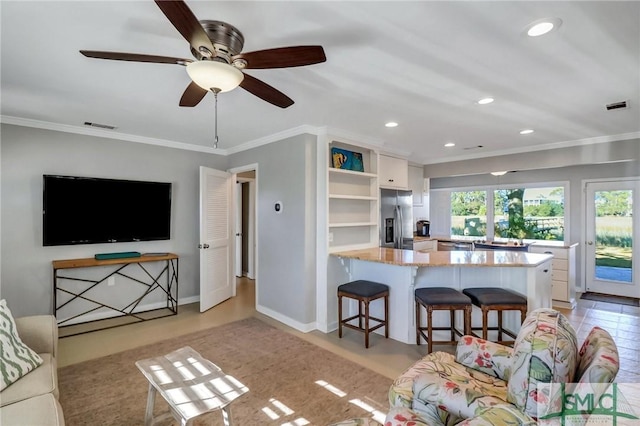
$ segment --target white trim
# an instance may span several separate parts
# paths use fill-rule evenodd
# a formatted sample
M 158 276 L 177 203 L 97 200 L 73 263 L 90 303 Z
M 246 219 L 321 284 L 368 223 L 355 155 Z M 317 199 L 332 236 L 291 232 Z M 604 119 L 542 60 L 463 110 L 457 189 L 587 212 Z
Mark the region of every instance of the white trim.
M 557 142 L 541 145 L 501 150 L 488 152 L 480 154 L 471 154 L 431 160 L 425 160 L 424 165 L 446 163 L 457 161 L 469 160 L 482 158 L 497 157 L 505 155 L 526 153 L 578 146 L 604 143 L 608 143 L 625 140 L 640 139 L 640 132 L 632 132 L 616 135 L 611 135 L 588 138 L 567 141 Z
M 640 176 L 633 177 L 603 178 L 581 179 L 581 193 L 582 201 L 581 206 L 582 206 L 580 218 L 581 222 L 581 228 L 580 239 L 583 244 L 583 247 L 586 247 L 587 219 L 587 184 L 592 183 L 617 182 L 626 181 L 635 181 L 640 180 Z M 587 257 L 586 248 L 580 250 L 581 271 L 580 278 L 580 282 L 576 283 L 576 292 L 586 292 L 587 268 L 586 258 Z
M 21 118 L 2 115 L 0 118 L 0 122 L 19 126 L 50 130 L 68 133 L 126 141 L 185 150 L 201 152 L 225 156 L 227 155 L 227 151 L 223 149 L 215 149 L 212 147 L 208 147 L 163 139 L 152 138 L 141 136 L 122 133 L 109 130 L 98 129 L 89 127 L 82 127 Z
M 256 308 L 257 311 L 274 319 L 280 322 L 301 332 L 306 333 L 317 329 L 316 322 L 308 323 L 302 323 L 294 320 L 280 313 L 265 307 L 261 305 L 257 305 Z
M 226 150 L 227 155 L 236 153 L 251 149 L 268 144 L 303 134 L 308 134 L 317 135 L 320 131 L 318 127 L 307 125 L 303 125 L 297 127 L 249 141 Z

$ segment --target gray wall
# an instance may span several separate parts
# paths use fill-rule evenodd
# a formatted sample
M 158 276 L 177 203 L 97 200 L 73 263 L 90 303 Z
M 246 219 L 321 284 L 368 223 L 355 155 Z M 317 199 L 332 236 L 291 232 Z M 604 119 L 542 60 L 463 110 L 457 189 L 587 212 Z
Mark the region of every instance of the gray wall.
M 257 178 L 257 266 L 258 276 L 256 297 L 258 309 L 268 314 L 273 313 L 279 314 L 278 319 L 296 321 L 298 326 L 315 323 L 316 297 L 315 269 L 316 265 L 316 244 L 315 237 L 316 207 L 315 181 L 317 162 L 316 148 L 317 136 L 305 134 L 231 155 L 229 161 L 229 169 L 258 163 Z M 284 207 L 281 213 L 275 213 L 274 206 L 276 201 L 282 202 Z
M 590 153 L 597 152 L 598 161 L 609 161 L 622 158 L 635 160 L 615 163 L 603 164 L 579 165 L 554 168 L 546 168 L 550 165 L 561 161 L 556 158 L 560 153 L 551 153 L 546 150 L 545 155 L 533 152 L 528 162 L 529 166 L 535 165 L 540 168 L 536 170 L 519 170 L 515 173 L 508 173 L 498 179 L 488 173 L 464 176 L 444 178 L 431 178 L 430 183 L 431 190 L 438 189 L 486 186 L 505 185 L 522 183 L 569 182 L 570 187 L 569 196 L 569 227 L 568 240 L 572 243 L 580 243 L 576 250 L 577 266 L 577 284 L 582 286 L 584 278 L 584 266 L 582 262 L 582 240 L 585 225 L 583 221 L 585 201 L 582 180 L 636 177 L 640 177 L 640 140 L 635 140 L 622 143 L 602 144 L 598 147 L 590 146 L 583 154 L 576 157 L 562 160 L 568 162 L 584 161 L 591 158 Z M 515 170 L 517 165 L 511 161 L 507 167 L 485 166 L 485 170 Z M 482 168 L 481 162 L 488 159 L 479 159 L 474 162 L 468 161 L 469 169 L 478 169 Z M 432 198 L 431 213 L 434 217 L 438 207 L 433 204 L 437 198 Z M 521 161 L 527 160 L 528 155 L 523 153 Z M 580 150 L 572 150 L 573 155 L 578 155 Z M 425 170 L 432 166 L 426 165 Z
M 199 220 L 199 165 L 223 170 L 227 170 L 227 158 L 216 155 L 88 136 L 2 124 L 0 152 L 1 156 L 1 268 L 0 293 L 17 316 L 52 313 L 52 260 L 91 257 L 96 253 L 127 251 L 152 252 L 174 252 L 180 256 L 179 280 L 180 299 L 199 297 L 199 254 L 197 249 Z M 171 237 L 169 241 L 42 247 L 42 174 L 56 174 L 173 182 Z

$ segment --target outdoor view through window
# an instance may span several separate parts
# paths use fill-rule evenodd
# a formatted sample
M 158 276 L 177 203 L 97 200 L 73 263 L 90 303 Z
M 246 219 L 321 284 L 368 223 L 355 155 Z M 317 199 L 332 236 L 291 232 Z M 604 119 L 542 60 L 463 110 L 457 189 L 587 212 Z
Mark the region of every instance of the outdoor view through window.
M 493 223 L 494 238 L 546 240 L 564 240 L 564 187 L 543 187 L 541 188 L 512 188 L 495 190 L 491 192 L 485 191 L 460 191 L 451 193 L 451 236 L 468 236 L 487 237 L 487 223 Z M 493 209 L 486 208 L 492 199 Z

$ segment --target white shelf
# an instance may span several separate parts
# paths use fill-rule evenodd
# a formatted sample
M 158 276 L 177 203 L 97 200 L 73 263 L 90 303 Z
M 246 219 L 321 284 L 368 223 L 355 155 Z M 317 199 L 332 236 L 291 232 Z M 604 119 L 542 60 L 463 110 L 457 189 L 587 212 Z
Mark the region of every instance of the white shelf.
M 332 167 L 329 167 L 329 173 L 343 174 L 361 177 L 366 178 L 376 178 L 377 174 L 372 173 L 362 172 L 344 169 L 340 169 Z
M 329 194 L 329 198 L 332 199 L 356 200 L 375 201 L 379 198 L 372 196 L 364 196 L 354 195 L 334 194 Z
M 330 223 L 329 226 L 331 228 L 355 227 L 375 226 L 378 224 L 375 222 L 350 222 L 346 223 Z

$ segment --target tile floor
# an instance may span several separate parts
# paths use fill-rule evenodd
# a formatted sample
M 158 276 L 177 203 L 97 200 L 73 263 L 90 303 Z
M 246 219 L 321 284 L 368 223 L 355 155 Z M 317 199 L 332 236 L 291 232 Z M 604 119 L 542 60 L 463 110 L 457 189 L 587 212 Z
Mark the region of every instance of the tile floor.
M 59 367 L 148 344 L 171 337 L 211 327 L 251 316 L 260 318 L 276 327 L 280 328 L 393 379 L 426 353 L 426 345 L 408 345 L 376 335 L 372 336 L 370 348 L 365 350 L 363 334 L 348 329 L 340 340 L 336 332 L 326 334 L 318 331 L 301 333 L 263 315 L 255 310 L 255 289 L 252 280 L 239 279 L 237 296 L 204 313 L 199 313 L 198 304 L 184 305 L 180 307 L 178 315 L 146 322 L 64 338 L 60 339 Z M 559 309 L 565 314 L 577 331 L 579 345 L 594 325 L 598 325 L 611 333 L 617 343 L 621 360 L 620 371 L 616 381 L 620 383 L 631 382 L 640 384 L 640 308 L 592 301 L 580 300 L 576 309 L 572 310 Z M 434 350 L 452 350 L 452 346 L 434 346 Z

